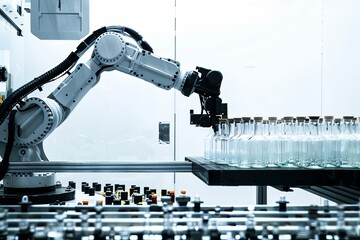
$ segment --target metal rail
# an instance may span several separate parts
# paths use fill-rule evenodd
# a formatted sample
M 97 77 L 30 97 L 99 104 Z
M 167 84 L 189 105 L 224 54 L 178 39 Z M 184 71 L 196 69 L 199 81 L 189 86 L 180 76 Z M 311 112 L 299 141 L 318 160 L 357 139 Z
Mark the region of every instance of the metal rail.
M 9 1 L 0 0 L 0 18 L 2 18 L 6 21 L 17 31 L 17 35 L 19 36 L 23 36 L 22 33 L 23 24 L 23 20 L 22 16 L 18 14 L 17 10 L 12 8 L 12 7 L 9 3 Z
M 86 161 L 77 162 L 69 161 L 51 161 L 49 162 L 14 162 L 10 164 L 8 172 L 72 172 L 81 173 L 88 172 L 139 172 L 137 173 L 146 172 L 161 173 L 184 172 L 192 172 L 192 163 L 183 161 L 175 162 L 138 162 L 134 161 L 130 162 L 108 161 L 102 161 L 98 162 Z

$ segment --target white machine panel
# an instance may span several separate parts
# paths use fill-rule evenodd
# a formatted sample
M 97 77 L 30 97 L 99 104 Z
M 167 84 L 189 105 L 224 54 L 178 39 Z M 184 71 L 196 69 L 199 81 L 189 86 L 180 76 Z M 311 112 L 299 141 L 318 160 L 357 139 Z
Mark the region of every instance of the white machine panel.
M 31 0 L 31 32 L 40 39 L 57 40 L 55 39 L 66 40 L 71 40 L 80 39 L 89 33 L 89 0 Z

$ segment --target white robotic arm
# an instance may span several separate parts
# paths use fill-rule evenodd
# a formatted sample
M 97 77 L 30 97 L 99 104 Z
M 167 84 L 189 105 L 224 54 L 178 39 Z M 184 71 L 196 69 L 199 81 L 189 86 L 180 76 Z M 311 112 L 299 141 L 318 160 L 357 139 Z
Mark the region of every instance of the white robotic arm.
M 220 72 L 202 68 L 198 68 L 199 72 L 193 71 L 181 72 L 179 62 L 170 59 L 158 57 L 152 54 L 152 49 L 147 43 L 143 41 L 141 36 L 130 28 L 116 26 L 97 30 L 80 44 L 75 53 L 70 54 L 66 67 L 62 66 L 60 71 L 54 73 L 50 71 L 14 92 L 0 108 L 0 131 L 3 135 L 0 139 L 0 153 L 4 159 L 8 157 L 13 161 L 47 161 L 42 145 L 43 140 L 65 120 L 89 90 L 99 82 L 101 72 L 117 70 L 144 80 L 166 90 L 174 88 L 180 91 L 187 97 L 196 91 L 200 96 L 202 108 L 207 112 L 205 116 L 207 123 L 198 125 L 209 127 L 213 125 L 217 120 L 220 110 L 221 99 L 219 98 L 222 76 Z M 70 68 L 74 66 L 78 58 L 89 49 L 94 44 L 93 54 L 87 63 L 81 63 L 76 66 L 74 71 L 45 99 L 34 97 L 23 100 L 27 94 L 39 88 L 44 84 L 53 80 L 62 72 L 68 72 Z M 10 110 L 14 111 L 14 136 L 12 149 L 9 153 L 10 131 L 10 117 L 8 117 Z M 125 40 L 128 36 L 135 39 L 139 47 Z M 5 155 L 7 148 L 9 157 Z
M 51 97 L 67 109 L 67 114 L 73 110 L 87 92 L 91 88 L 99 81 L 99 76 L 102 71 L 108 71 L 117 70 L 129 74 L 146 81 L 166 90 L 168 90 L 174 87 L 179 90 L 183 89 L 188 73 L 180 73 L 180 64 L 176 61 L 155 56 L 151 52 L 141 49 L 137 46 L 125 41 L 123 36 L 119 33 L 115 32 L 105 32 L 95 42 L 94 50 L 91 59 L 85 64 L 79 64 L 71 75 L 52 93 Z M 188 95 L 190 95 L 194 89 L 191 89 Z

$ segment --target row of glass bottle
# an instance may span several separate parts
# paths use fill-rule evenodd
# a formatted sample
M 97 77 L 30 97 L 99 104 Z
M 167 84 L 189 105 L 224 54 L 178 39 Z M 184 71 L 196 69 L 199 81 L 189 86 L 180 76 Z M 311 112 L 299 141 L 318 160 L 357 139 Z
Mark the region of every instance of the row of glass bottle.
M 270 117 L 266 120 L 261 117 L 247 117 L 231 119 L 220 119 L 219 123 L 214 128 L 210 130 L 210 134 L 205 138 L 205 145 L 204 158 L 218 164 L 225 164 L 242 168 L 289 167 L 321 168 L 334 167 L 360 167 L 360 120 L 351 116 L 347 116 L 342 118 L 336 118 L 329 116 L 322 118 L 314 116 L 315 117 L 285 117 L 281 119 L 274 117 Z

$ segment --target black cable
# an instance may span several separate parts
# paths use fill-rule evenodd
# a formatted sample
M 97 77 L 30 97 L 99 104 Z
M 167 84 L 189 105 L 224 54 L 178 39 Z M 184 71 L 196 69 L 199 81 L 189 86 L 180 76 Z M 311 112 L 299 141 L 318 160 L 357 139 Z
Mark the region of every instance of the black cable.
M 8 170 L 9 166 L 10 157 L 14 142 L 15 136 L 15 115 L 17 111 L 16 110 L 12 110 L 9 116 L 8 133 L 8 137 L 6 146 L 4 154 L 3 159 L 0 165 L 0 182 L 4 178 Z
M 143 38 L 139 33 L 132 29 L 127 27 L 124 27 L 124 32 L 128 33 L 139 45 L 141 48 L 150 52 L 153 53 L 153 50 L 151 46 L 147 42 L 143 40 Z
M 56 77 L 64 72 L 78 60 L 78 56 L 72 52 L 64 61 L 57 66 L 35 79 L 19 88 L 9 95 L 0 106 L 0 126 L 9 114 L 12 109 L 26 96 L 40 87 L 45 84 L 52 81 L 52 79 Z
M 107 27 L 102 27 L 94 32 L 78 45 L 76 52 L 71 52 L 69 56 L 62 62 L 58 65 L 52 69 L 19 88 L 10 94 L 4 101 L 0 106 L 0 125 L 4 122 L 7 117 L 12 109 L 24 99 L 29 94 L 37 89 L 41 89 L 41 86 L 55 80 L 60 75 L 69 71 L 70 68 L 78 61 L 79 57 L 84 50 L 89 46 L 102 34 L 107 31 Z M 153 52 L 151 46 L 146 42 L 142 40 L 142 36 L 134 30 L 129 28 L 125 27 L 125 31 L 135 39 L 142 48 L 148 51 Z
M 12 109 L 25 97 L 37 89 L 41 88 L 41 86 L 54 80 L 58 78 L 57 77 L 65 72 L 68 72 L 71 67 L 77 62 L 79 58 L 79 54 L 95 41 L 101 34 L 107 31 L 106 27 L 102 27 L 94 32 L 82 42 L 78 46 L 75 52 L 71 52 L 69 56 L 65 60 L 55 67 L 47 72 L 29 82 L 18 89 L 8 96 L 0 106 L 0 125 L 2 124 L 9 114 Z
M 28 83 L 22 86 L 10 94 L 4 101 L 0 106 L 0 125 L 4 122 L 9 114 L 8 133 L 8 139 L 5 150 L 2 162 L 0 164 L 0 181 L 4 178 L 8 170 L 9 166 L 10 157 L 14 142 L 15 136 L 15 118 L 16 110 L 12 110 L 17 104 L 21 104 L 21 101 L 29 94 L 37 89 L 41 89 L 41 86 L 55 80 L 59 78 L 68 72 L 74 65 L 78 61 L 79 57 L 82 53 L 87 47 L 92 45 L 95 40 L 102 34 L 107 31 L 106 27 L 102 27 L 94 32 L 83 41 L 79 44 L 75 52 L 71 52 L 69 56 L 65 60 L 55 67 L 38 77 L 34 79 Z M 129 28 L 126 28 L 127 32 L 146 50 L 152 52 L 152 49 L 148 43 L 142 40 L 142 36 L 135 31 Z

